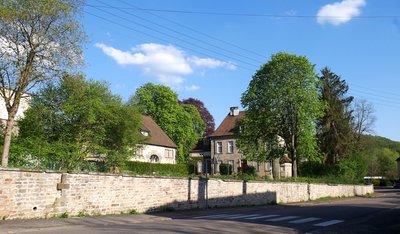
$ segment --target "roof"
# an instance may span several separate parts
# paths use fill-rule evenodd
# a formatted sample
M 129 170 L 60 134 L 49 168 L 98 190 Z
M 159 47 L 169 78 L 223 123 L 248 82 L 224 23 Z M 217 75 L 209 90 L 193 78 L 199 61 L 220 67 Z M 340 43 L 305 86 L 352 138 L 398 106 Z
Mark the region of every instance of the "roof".
M 190 152 L 192 153 L 193 152 L 198 152 L 211 151 L 211 147 L 210 140 L 207 138 L 201 138 L 203 139 L 199 139 L 195 146 L 192 148 Z
M 236 125 L 236 121 L 244 117 L 245 113 L 245 111 L 240 111 L 238 115 L 235 116 L 231 115 L 228 114 L 219 126 L 215 131 L 215 132 L 210 135 L 210 137 L 217 137 L 228 136 L 232 136 L 235 134 L 234 131 Z
M 177 146 L 168 136 L 155 122 L 152 118 L 148 116 L 142 115 L 142 126 L 141 130 L 145 130 L 145 131 L 149 132 L 149 138 L 144 143 L 148 144 L 167 147 L 172 148 L 177 148 Z

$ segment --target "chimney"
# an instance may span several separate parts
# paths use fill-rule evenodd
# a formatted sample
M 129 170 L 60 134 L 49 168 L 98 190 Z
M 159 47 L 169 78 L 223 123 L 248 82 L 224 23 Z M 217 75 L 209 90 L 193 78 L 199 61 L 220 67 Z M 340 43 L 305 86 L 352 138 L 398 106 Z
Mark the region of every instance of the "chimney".
M 237 107 L 230 107 L 230 110 L 229 115 L 232 116 L 238 116 L 239 114 L 239 107 L 235 106 Z

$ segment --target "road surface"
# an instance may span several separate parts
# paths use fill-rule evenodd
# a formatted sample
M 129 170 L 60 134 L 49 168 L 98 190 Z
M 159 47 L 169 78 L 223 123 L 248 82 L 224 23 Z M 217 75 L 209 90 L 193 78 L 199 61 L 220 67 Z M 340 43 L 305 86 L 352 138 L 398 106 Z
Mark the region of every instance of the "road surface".
M 221 208 L 202 210 L 179 211 L 164 213 L 151 214 L 106 216 L 62 219 L 32 220 L 20 220 L 0 221 L 0 233 L 55 233 L 59 234 L 100 233 L 233 233 L 364 233 L 400 233 L 400 189 L 380 189 L 371 197 L 361 197 L 327 200 L 322 200 L 292 204 L 228 208 Z

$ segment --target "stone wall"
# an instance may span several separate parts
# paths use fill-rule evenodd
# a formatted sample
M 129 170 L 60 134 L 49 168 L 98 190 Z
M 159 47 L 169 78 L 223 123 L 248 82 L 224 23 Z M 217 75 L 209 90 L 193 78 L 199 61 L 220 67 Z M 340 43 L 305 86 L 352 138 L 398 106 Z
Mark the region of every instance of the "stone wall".
M 147 212 L 166 209 L 184 209 L 222 206 L 255 205 L 274 203 L 286 203 L 304 201 L 326 197 L 337 197 L 363 195 L 373 192 L 373 186 L 336 185 L 297 183 L 269 182 L 253 182 L 219 180 L 215 179 L 205 180 L 182 178 L 134 176 L 128 175 L 94 174 L 79 174 L 48 171 L 25 171 L 14 169 L 0 169 L 0 218 L 5 219 L 40 218 L 47 218 L 63 214 L 76 215 L 80 213 L 91 214 L 117 214 L 134 210 L 140 212 Z

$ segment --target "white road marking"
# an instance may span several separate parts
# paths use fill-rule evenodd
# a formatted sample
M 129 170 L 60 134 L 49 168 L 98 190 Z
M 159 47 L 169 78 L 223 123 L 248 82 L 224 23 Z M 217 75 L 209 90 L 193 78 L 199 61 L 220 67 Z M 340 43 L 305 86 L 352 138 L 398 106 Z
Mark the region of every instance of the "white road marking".
M 314 221 L 319 220 L 322 218 L 311 217 L 310 218 L 306 218 L 297 220 L 291 221 L 288 223 L 299 224 L 300 224 Z
M 209 218 L 217 218 L 222 217 L 228 215 L 226 214 L 219 214 L 215 215 L 211 215 L 201 216 L 193 217 L 193 219 Z
M 225 219 L 237 219 L 251 217 L 255 216 L 259 216 L 261 214 L 253 214 L 249 215 L 244 215 L 229 217 Z
M 324 227 L 329 226 L 334 224 L 338 224 L 339 223 L 344 222 L 344 220 L 329 220 L 331 221 L 321 222 L 323 223 L 314 224 L 314 226 Z
M 263 216 L 259 216 L 247 218 L 244 218 L 248 220 L 253 220 L 265 218 L 270 218 L 280 216 L 278 215 L 264 215 Z
M 283 216 L 285 217 L 281 217 L 270 219 L 265 220 L 265 221 L 269 221 L 274 222 L 283 221 L 293 219 L 299 218 L 299 216 Z

